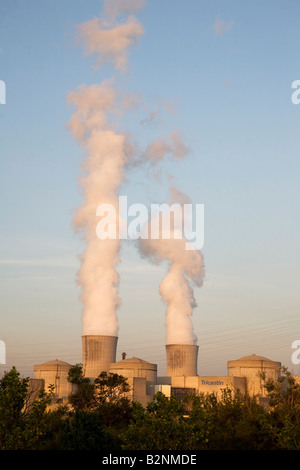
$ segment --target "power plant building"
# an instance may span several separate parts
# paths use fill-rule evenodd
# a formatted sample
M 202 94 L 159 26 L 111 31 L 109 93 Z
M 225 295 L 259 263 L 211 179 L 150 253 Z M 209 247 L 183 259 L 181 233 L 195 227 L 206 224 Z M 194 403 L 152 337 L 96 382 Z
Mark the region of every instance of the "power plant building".
M 198 352 L 198 345 L 182 344 L 172 344 L 170 345 L 166 345 L 166 360 L 167 358 L 166 376 L 174 377 L 187 376 L 197 376 Z
M 246 386 L 246 392 L 252 396 L 266 397 L 266 393 L 261 376 L 261 373 L 265 374 L 265 378 L 268 379 L 277 380 L 280 371 L 281 363 L 279 362 L 273 361 L 267 358 L 255 354 L 243 357 L 237 360 L 232 360 L 227 363 L 229 377 L 247 377 Z
M 34 378 L 36 382 L 43 381 L 43 387 L 46 392 L 50 391 L 49 390 L 49 386 L 54 386 L 54 396 L 60 399 L 65 399 L 69 396 L 72 391 L 72 384 L 68 380 L 68 374 L 70 369 L 72 365 L 64 361 L 59 360 L 55 360 L 46 362 L 38 365 L 34 365 Z
M 191 393 L 215 394 L 220 397 L 223 389 L 228 389 L 252 396 L 256 396 L 263 404 L 266 394 L 260 374 L 264 373 L 267 379 L 277 379 L 280 372 L 281 363 L 255 354 L 237 359 L 228 361 L 227 365 L 228 371 L 228 376 L 199 376 L 197 371 L 198 365 L 198 346 L 181 344 L 166 346 L 166 376 L 162 377 L 157 376 L 157 365 L 135 357 L 127 358 L 124 352 L 120 361 L 116 361 L 117 337 L 91 335 L 82 337 L 82 359 L 84 376 L 94 379 L 103 371 L 120 375 L 126 378 L 130 388 L 128 396 L 131 400 L 139 402 L 144 406 L 153 399 L 154 394 L 160 391 L 169 397 L 173 394 L 180 399 L 184 396 Z M 71 365 L 63 361 L 56 360 L 34 366 L 34 379 L 44 382 L 45 391 L 50 384 L 54 385 L 55 397 L 59 400 L 67 400 L 68 395 L 72 392 L 72 386 L 67 379 Z
M 130 387 L 129 398 L 140 403 L 144 406 L 146 406 L 148 402 L 152 400 L 154 394 L 154 390 L 157 382 L 157 365 L 148 362 L 138 358 L 130 358 L 126 359 L 125 357 L 121 361 L 110 364 L 109 372 L 117 374 L 127 378 L 127 381 Z
M 95 378 L 103 371 L 108 371 L 111 363 L 116 362 L 116 353 L 118 338 L 114 336 L 100 335 L 86 335 L 82 337 L 82 357 L 83 373 L 86 377 Z

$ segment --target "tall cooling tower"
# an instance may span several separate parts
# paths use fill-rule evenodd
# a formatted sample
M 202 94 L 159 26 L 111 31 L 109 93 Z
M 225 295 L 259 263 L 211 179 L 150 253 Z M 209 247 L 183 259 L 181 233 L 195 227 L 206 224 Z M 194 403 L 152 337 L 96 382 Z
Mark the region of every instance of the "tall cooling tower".
M 114 336 L 92 335 L 82 336 L 82 356 L 83 372 L 84 376 L 92 378 L 98 377 L 100 373 L 104 371 L 109 372 L 110 364 L 116 362 L 116 351 L 118 338 Z
M 181 376 L 197 376 L 197 369 L 198 349 L 198 345 L 174 344 L 171 345 L 166 345 L 166 360 L 167 358 L 166 376 L 172 377 Z

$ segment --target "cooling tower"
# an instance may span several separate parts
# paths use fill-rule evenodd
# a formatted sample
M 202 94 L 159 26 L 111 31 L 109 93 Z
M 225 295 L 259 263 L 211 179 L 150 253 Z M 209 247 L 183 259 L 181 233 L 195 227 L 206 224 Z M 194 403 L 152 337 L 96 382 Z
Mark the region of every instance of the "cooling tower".
M 172 377 L 185 376 L 197 376 L 197 369 L 198 349 L 198 345 L 176 344 L 166 345 L 166 360 L 167 358 L 166 376 Z
M 98 377 L 100 373 L 104 371 L 109 372 L 110 364 L 116 362 L 116 351 L 118 338 L 114 336 L 92 335 L 87 335 L 82 337 L 82 356 L 83 372 L 84 376 L 92 378 Z

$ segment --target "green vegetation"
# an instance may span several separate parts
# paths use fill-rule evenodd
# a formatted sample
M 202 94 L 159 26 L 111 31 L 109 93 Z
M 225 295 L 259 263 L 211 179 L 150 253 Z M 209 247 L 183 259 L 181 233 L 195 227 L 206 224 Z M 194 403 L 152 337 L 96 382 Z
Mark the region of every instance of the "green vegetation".
M 53 387 L 46 393 L 42 390 L 35 399 L 30 391 L 28 378 L 22 378 L 14 366 L 0 381 L 0 450 L 177 450 L 241 450 L 274 450 L 279 449 L 300 450 L 300 386 L 284 367 L 277 381 L 267 379 L 262 375 L 268 395 L 268 407 L 260 405 L 255 398 L 235 393 L 226 388 L 218 401 L 215 395 L 189 395 L 180 403 L 173 395 L 169 399 L 159 392 L 145 408 L 141 404 L 130 401 L 126 395 L 129 389 L 126 379 L 120 375 L 103 373 L 93 382 L 82 375 L 82 368 L 79 363 L 70 369 L 69 380 L 74 386 L 75 391 L 69 396 L 69 406 L 50 407 L 53 394 Z

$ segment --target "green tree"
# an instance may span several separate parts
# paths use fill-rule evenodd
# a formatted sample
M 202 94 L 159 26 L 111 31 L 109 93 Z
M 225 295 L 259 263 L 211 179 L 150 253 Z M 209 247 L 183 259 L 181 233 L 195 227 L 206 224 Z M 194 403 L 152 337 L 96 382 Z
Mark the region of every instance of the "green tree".
M 121 375 L 114 373 L 108 373 L 104 371 L 96 378 L 94 383 L 95 387 L 95 398 L 98 405 L 106 403 L 113 404 L 118 404 L 128 398 L 126 396 L 130 389 L 126 378 Z
M 188 426 L 190 439 L 188 444 L 190 449 L 199 450 L 205 449 L 216 450 L 222 450 L 237 449 L 245 450 L 264 449 L 269 448 L 270 442 L 266 426 L 267 414 L 265 408 L 258 404 L 256 400 L 246 395 L 242 395 L 238 391 L 234 392 L 231 389 L 227 388 L 221 391 L 219 398 L 216 394 L 206 394 L 192 395 L 185 398 L 186 404 L 188 411 Z
M 126 379 L 123 376 L 113 373 L 102 372 L 94 381 L 83 376 L 82 364 L 77 364 L 70 369 L 68 379 L 75 386 L 75 391 L 70 394 L 69 401 L 75 411 L 75 415 L 70 419 L 70 430 L 76 430 L 82 434 L 84 425 L 90 420 L 94 426 L 100 426 L 105 435 L 105 439 L 110 439 L 110 444 L 111 448 L 119 449 L 120 443 L 119 435 L 123 428 L 127 426 L 132 416 L 132 404 L 127 395 L 130 389 Z M 87 412 L 93 412 L 95 417 L 91 417 Z
M 27 445 L 27 449 L 36 450 L 64 450 L 64 444 L 62 440 L 62 436 L 65 435 L 65 431 L 72 416 L 67 406 L 63 405 L 54 410 L 50 411 L 49 410 L 44 414 L 40 423 L 40 431 L 39 435 L 37 439 L 31 441 L 31 445 Z
M 111 447 L 111 440 L 109 435 L 105 431 L 100 418 L 95 412 L 76 410 L 67 422 L 62 434 L 60 444 L 62 449 L 69 450 L 78 450 L 82 451 L 87 450 L 109 450 Z
M 198 394 L 191 394 L 184 397 L 184 406 L 188 415 L 187 422 L 187 426 L 189 431 L 187 435 L 187 449 L 192 450 L 205 450 L 210 448 L 211 444 L 211 440 L 214 436 L 216 417 L 217 397 L 213 394 L 207 394 L 202 393 Z
M 265 408 L 257 402 L 256 398 L 248 395 L 244 395 L 235 390 L 235 392 L 230 389 L 223 389 L 221 398 L 216 403 L 214 407 L 214 432 L 210 439 L 210 448 L 217 449 L 250 450 L 269 449 L 272 445 L 267 428 L 268 420 L 268 414 Z
M 73 385 L 75 390 L 69 395 L 69 401 L 73 408 L 78 411 L 85 411 L 92 410 L 95 406 L 95 388 L 93 383 L 91 379 L 83 375 L 82 364 L 77 364 L 70 368 L 68 375 L 68 381 Z
M 282 367 L 276 380 L 267 378 L 265 373 L 260 374 L 269 397 L 270 417 L 269 431 L 273 438 L 275 443 L 279 448 L 293 450 L 300 450 L 300 384 L 296 382 L 295 378 L 286 367 Z
M 75 410 L 90 411 L 97 409 L 101 405 L 118 405 L 129 401 L 126 396 L 130 389 L 126 379 L 122 376 L 115 373 L 102 372 L 93 382 L 90 378 L 83 376 L 82 364 L 77 364 L 69 369 L 68 380 L 74 387 L 76 390 L 69 395 L 69 401 Z
M 29 378 L 21 378 L 19 373 L 14 366 L 10 371 L 5 373 L 0 382 L 0 449 L 3 450 L 7 449 L 11 450 L 26 449 L 34 447 L 36 443 L 40 440 L 46 431 L 47 427 L 46 420 L 47 415 L 46 411 L 51 399 L 52 391 L 48 394 L 41 390 L 37 399 L 33 400 L 31 394 L 29 387 Z
M 121 444 L 120 440 L 120 436 L 123 430 L 127 428 L 132 417 L 133 409 L 133 403 L 128 397 L 128 392 L 131 390 L 126 378 L 119 374 L 103 372 L 95 379 L 95 400 L 97 404 L 96 411 L 102 422 L 106 433 L 110 436 L 111 445 L 115 450 L 120 449 Z
M 127 428 L 122 435 L 122 448 L 128 450 L 176 450 L 185 449 L 186 431 L 187 431 L 183 417 L 183 407 L 173 394 L 169 399 L 159 391 L 154 397 L 153 401 L 149 403 L 145 409 L 140 404 L 136 404 L 133 410 L 133 418 Z
M 122 436 L 122 449 L 136 450 L 239 450 L 269 449 L 272 443 L 269 436 L 266 424 L 268 419 L 268 413 L 266 409 L 257 403 L 255 399 L 235 393 L 227 388 L 219 398 L 213 394 L 194 394 L 184 398 L 182 404 L 172 395 L 169 399 L 160 393 L 155 396 L 153 402 L 149 403 L 145 410 L 141 407 L 134 409 L 133 418 Z
M 22 448 L 23 444 L 24 414 L 24 408 L 28 391 L 29 378 L 21 379 L 19 373 L 14 366 L 10 371 L 5 373 L 0 382 L 0 449 L 17 449 Z

